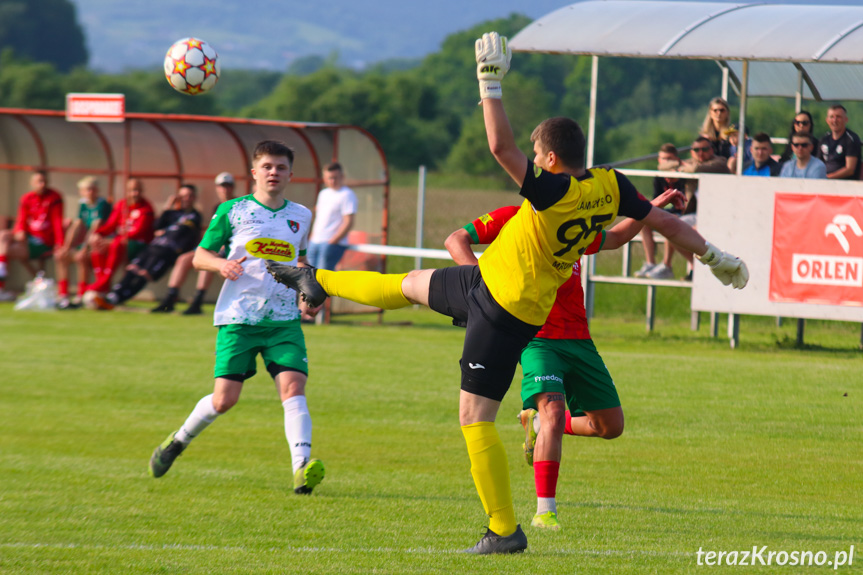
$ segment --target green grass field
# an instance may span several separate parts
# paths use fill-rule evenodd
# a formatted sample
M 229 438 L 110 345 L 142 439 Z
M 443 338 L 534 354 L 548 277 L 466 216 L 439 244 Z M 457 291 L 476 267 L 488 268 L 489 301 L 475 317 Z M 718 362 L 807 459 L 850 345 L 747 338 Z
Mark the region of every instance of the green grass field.
M 831 562 L 836 552 L 857 548 L 853 566 L 840 566 L 838 572 L 862 572 L 863 520 L 863 354 L 857 349 L 860 325 L 809 322 L 806 350 L 790 349 L 794 326 L 776 327 L 771 319 L 744 318 L 741 349 L 730 350 L 725 340 L 689 331 L 686 312 L 669 314 L 649 336 L 637 311 L 606 318 L 630 297 L 601 288 L 593 330 L 596 343 L 617 383 L 627 417 L 625 435 L 613 441 L 566 437 L 558 495 L 561 532 L 541 533 L 527 526 L 535 508 L 532 472 L 521 457 L 522 432 L 514 417 L 519 409 L 516 384 L 504 401 L 498 427 L 507 447 L 517 515 L 529 536 L 529 550 L 522 556 L 472 557 L 453 552 L 474 544 L 487 523 L 469 473 L 469 464 L 457 420 L 458 360 L 463 333 L 429 311 L 386 312 L 384 326 L 364 324 L 365 318 L 306 328 L 311 368 L 308 396 L 315 427 L 313 453 L 327 465 L 327 478 L 309 498 L 292 494 L 289 451 L 283 435 L 282 411 L 270 379 L 264 372 L 248 382 L 239 404 L 197 439 L 164 478 L 155 481 L 146 474 L 151 450 L 181 423 L 200 397 L 212 391 L 211 371 L 215 331 L 208 319 L 121 312 L 16 313 L 5 303 L 0 312 L 0 573 L 615 573 L 826 573 L 833 567 L 698 567 L 696 551 L 740 551 L 764 546 L 773 551 L 824 551 Z

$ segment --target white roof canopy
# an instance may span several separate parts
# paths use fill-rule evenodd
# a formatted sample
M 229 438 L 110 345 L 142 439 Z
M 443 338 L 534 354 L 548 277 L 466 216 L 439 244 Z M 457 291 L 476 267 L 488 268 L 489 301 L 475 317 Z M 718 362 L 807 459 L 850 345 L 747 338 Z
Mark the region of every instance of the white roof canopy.
M 735 84 L 740 85 L 744 60 L 749 61 L 749 78 L 747 91 L 750 96 L 796 96 L 803 82 L 802 98 L 819 100 L 862 100 L 863 93 L 863 7 L 857 6 L 662 1 L 658 0 L 585 0 L 559 9 L 535 21 L 510 40 L 515 51 L 645 58 L 710 59 L 728 67 Z

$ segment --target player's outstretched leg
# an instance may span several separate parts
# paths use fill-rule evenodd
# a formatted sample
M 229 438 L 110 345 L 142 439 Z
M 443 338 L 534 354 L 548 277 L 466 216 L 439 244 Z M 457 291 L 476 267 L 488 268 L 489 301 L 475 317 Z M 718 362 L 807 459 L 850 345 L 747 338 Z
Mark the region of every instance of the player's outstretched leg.
M 269 273 L 277 282 L 297 291 L 306 302 L 313 307 L 317 307 L 323 304 L 328 294 L 324 290 L 315 277 L 316 267 L 300 267 L 283 264 L 270 260 L 266 260 L 266 266 Z
M 537 433 L 535 429 L 535 420 L 538 414 L 536 410 L 531 408 L 522 410 L 517 417 L 525 431 L 525 441 L 523 444 L 524 456 L 526 461 L 529 466 L 533 466 L 534 462 L 534 451 L 536 443 Z
M 384 274 L 366 271 L 333 271 L 310 268 L 300 268 L 267 260 L 267 269 L 276 281 L 298 291 L 308 303 L 315 307 L 321 305 L 328 295 L 341 297 L 359 303 L 385 309 L 396 309 L 413 304 L 402 291 L 402 284 L 407 274 Z

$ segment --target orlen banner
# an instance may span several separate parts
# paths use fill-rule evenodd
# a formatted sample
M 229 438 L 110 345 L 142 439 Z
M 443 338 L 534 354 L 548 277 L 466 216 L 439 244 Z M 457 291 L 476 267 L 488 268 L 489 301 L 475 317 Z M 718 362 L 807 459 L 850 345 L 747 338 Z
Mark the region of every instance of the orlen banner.
M 863 198 L 859 197 L 775 193 L 775 202 L 769 297 L 770 301 L 863 306 Z

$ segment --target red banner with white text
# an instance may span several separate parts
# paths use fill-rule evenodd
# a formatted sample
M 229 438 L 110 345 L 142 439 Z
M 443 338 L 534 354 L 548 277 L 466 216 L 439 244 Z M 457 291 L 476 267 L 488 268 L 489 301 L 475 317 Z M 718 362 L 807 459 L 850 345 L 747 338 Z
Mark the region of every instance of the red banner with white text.
M 837 305 L 863 305 L 863 197 L 812 195 L 777 193 L 775 197 L 774 223 L 769 296 L 771 301 Z

